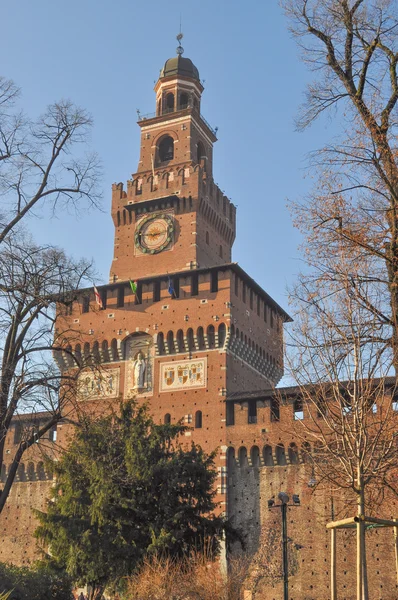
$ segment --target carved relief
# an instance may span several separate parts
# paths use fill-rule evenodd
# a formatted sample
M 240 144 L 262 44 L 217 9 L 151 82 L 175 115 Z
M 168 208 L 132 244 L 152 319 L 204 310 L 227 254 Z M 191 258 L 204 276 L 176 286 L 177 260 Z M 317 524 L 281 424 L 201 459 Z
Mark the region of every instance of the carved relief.
M 119 380 L 120 372 L 118 367 L 117 369 L 87 370 L 81 373 L 78 380 L 78 384 L 77 399 L 80 401 L 104 398 L 113 398 L 119 396 Z
M 162 363 L 160 366 L 160 391 L 163 392 L 173 390 L 180 390 L 190 388 L 197 388 L 206 387 L 207 373 L 207 358 L 196 360 L 186 360 L 175 362 Z

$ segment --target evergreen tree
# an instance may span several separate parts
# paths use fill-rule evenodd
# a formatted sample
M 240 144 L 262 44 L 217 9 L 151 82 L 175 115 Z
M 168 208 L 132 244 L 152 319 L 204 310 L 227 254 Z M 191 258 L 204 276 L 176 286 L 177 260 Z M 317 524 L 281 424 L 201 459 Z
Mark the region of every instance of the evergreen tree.
M 200 447 L 193 444 L 188 450 L 181 446 L 177 437 L 187 429 L 181 425 L 155 425 L 146 407 L 130 402 L 121 406 L 120 413 L 102 417 L 96 420 L 87 418 L 77 430 L 68 450 L 59 461 L 52 464 L 57 479 L 46 513 L 37 512 L 40 523 L 35 535 L 50 549 L 48 560 L 65 569 L 78 584 L 88 583 L 92 588 L 91 599 L 100 597 L 105 587 L 131 573 L 147 553 L 165 554 L 174 557 L 186 556 L 194 547 L 197 551 L 205 546 L 214 556 L 219 550 L 218 538 L 224 527 L 223 519 L 212 514 L 216 506 L 214 500 L 214 485 L 217 474 L 214 468 L 214 453 L 206 455 Z

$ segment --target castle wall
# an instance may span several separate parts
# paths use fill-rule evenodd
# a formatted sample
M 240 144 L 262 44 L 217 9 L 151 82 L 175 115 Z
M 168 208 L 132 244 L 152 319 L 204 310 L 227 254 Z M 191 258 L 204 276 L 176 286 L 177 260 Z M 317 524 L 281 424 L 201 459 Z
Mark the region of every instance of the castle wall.
M 255 600 L 279 600 L 283 593 L 282 581 L 278 576 L 282 572 L 281 559 L 281 512 L 279 508 L 268 509 L 268 500 L 273 499 L 278 503 L 277 494 L 282 491 L 300 496 L 301 506 L 289 507 L 287 519 L 290 563 L 289 596 L 294 600 L 328 600 L 330 596 L 330 534 L 326 529 L 326 522 L 354 515 L 356 511 L 354 499 L 342 490 L 326 487 L 315 489 L 309 486 L 313 473 L 302 439 L 298 436 L 293 417 L 293 404 L 289 401 L 280 406 L 279 421 L 272 421 L 270 401 L 266 398 L 257 401 L 257 418 L 249 424 L 248 401 L 235 402 L 235 424 L 227 427 L 227 466 L 228 472 L 227 513 L 233 524 L 241 530 L 246 539 L 246 551 L 250 558 L 249 576 L 246 583 L 247 598 Z M 369 599 L 392 600 L 398 598 L 397 576 L 395 570 L 394 539 L 392 529 L 374 529 L 366 534 L 369 584 Z M 337 572 L 339 600 L 355 600 L 356 539 L 354 530 L 337 530 Z M 389 496 L 378 509 L 378 516 L 390 519 L 397 517 L 398 501 Z M 235 555 L 241 552 L 239 545 L 235 545 Z

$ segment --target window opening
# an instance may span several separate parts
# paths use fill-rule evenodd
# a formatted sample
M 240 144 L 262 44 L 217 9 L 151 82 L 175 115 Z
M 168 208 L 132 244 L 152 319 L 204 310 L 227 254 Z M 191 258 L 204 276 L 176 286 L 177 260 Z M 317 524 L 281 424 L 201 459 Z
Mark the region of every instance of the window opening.
M 169 353 L 170 354 L 174 354 L 175 352 L 174 339 L 173 332 L 171 331 L 169 331 L 167 335 L 167 345 Z
M 210 290 L 213 294 L 214 293 L 218 292 L 218 271 L 216 270 L 211 272 L 211 282 Z
M 235 424 L 235 412 L 234 408 L 235 408 L 234 402 L 228 402 L 226 408 L 226 424 L 227 426 L 231 426 Z
M 253 424 L 257 423 L 257 401 L 255 400 L 249 400 L 248 405 L 248 422 L 249 424 Z
M 186 109 L 188 106 L 188 100 L 189 102 L 188 94 L 186 93 L 181 93 L 180 96 L 180 109 Z
M 204 350 L 205 348 L 204 332 L 203 327 L 199 327 L 197 331 L 197 337 L 198 349 L 200 350 Z
M 164 416 L 164 424 L 170 424 L 171 422 L 171 417 L 170 413 L 166 413 Z
M 106 289 L 102 289 L 100 292 L 100 295 L 102 303 L 102 309 L 106 309 L 107 305 L 107 291 Z
M 198 410 L 195 414 L 195 428 L 202 428 L 202 411 Z
M 199 295 L 198 294 L 198 287 L 199 289 L 198 280 L 198 275 L 197 273 L 193 273 L 191 277 L 191 296 Z
M 271 413 L 271 421 L 275 422 L 280 420 L 280 404 L 278 399 L 276 398 L 272 398 L 271 401 L 270 405 Z
M 166 162 L 172 160 L 174 157 L 174 139 L 170 136 L 166 136 L 160 141 L 158 149 L 159 160 L 162 162 Z
M 296 399 L 294 402 L 293 406 L 294 416 L 294 420 L 303 420 L 304 416 L 302 399 Z
M 218 345 L 221 349 L 224 345 L 226 336 L 226 327 L 224 323 L 221 323 L 218 328 Z
M 161 294 L 161 290 L 160 281 L 158 280 L 153 282 L 153 301 L 156 302 L 160 301 Z
M 117 293 L 117 307 L 124 307 L 124 286 L 122 286 L 118 288 Z
M 166 97 L 166 109 L 165 111 L 166 113 L 173 112 L 174 108 L 174 94 L 172 93 L 168 93 Z
M 82 311 L 83 313 L 87 313 L 89 312 L 90 304 L 90 297 L 88 296 L 84 296 L 83 298 L 82 307 Z
M 215 329 L 213 325 L 209 325 L 207 329 L 208 347 L 211 349 L 215 348 Z

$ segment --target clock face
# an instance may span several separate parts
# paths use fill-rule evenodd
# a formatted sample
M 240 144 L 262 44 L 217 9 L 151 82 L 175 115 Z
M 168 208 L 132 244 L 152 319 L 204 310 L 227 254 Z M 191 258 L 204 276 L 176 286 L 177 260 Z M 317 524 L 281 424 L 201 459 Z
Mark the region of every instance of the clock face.
M 167 214 L 160 214 L 162 215 L 150 216 L 145 218 L 138 224 L 135 235 L 135 245 L 143 252 L 153 254 L 160 252 L 166 248 L 172 241 L 173 237 L 174 225 L 172 216 Z

